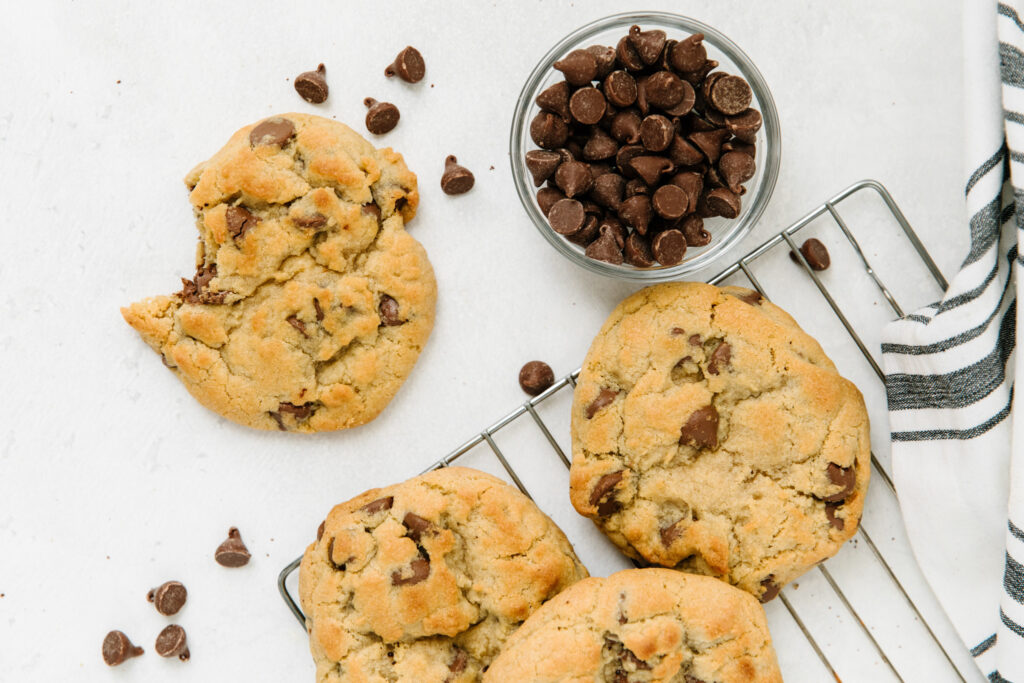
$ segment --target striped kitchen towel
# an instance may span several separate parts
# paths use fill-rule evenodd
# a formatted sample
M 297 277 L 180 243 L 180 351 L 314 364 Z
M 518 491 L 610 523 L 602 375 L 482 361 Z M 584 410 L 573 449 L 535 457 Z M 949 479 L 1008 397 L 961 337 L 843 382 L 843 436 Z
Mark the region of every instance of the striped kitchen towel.
M 983 674 L 990 680 L 1024 683 L 1024 410 L 1013 410 L 1014 381 L 1024 367 L 1015 365 L 1017 283 L 1021 281 L 1018 241 L 1024 214 L 1024 0 L 1001 2 L 964 0 L 966 155 L 969 173 L 965 188 L 971 243 L 967 257 L 942 300 L 887 326 L 882 345 L 892 437 L 893 471 L 908 534 L 922 570 Z

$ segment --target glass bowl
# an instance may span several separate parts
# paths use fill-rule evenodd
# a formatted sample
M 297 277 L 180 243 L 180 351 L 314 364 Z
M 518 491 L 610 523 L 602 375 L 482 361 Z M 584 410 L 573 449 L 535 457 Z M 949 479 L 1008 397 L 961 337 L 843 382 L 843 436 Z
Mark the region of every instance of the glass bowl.
M 571 261 L 595 273 L 627 280 L 651 282 L 679 279 L 703 268 L 722 255 L 749 233 L 763 212 L 775 186 L 780 164 L 781 142 L 778 114 L 772 97 L 763 77 L 746 54 L 728 38 L 714 28 L 688 17 L 662 12 L 638 12 L 612 15 L 582 26 L 557 43 L 539 62 L 527 79 L 515 108 L 510 137 L 510 156 L 516 190 L 527 213 L 539 231 L 552 246 Z M 571 51 L 597 44 L 614 47 L 634 23 L 644 30 L 659 28 L 666 32 L 669 39 L 681 40 L 695 33 L 704 33 L 708 58 L 719 62 L 718 70 L 739 75 L 746 79 L 753 93 L 752 107 L 761 111 L 763 123 L 756 137 L 757 152 L 755 176 L 745 184 L 747 191 L 743 196 L 741 213 L 734 219 L 716 217 L 705 219 L 705 228 L 713 236 L 708 246 L 688 248 L 683 261 L 677 265 L 640 268 L 625 263 L 618 265 L 592 259 L 584 255 L 584 248 L 571 242 L 553 230 L 538 205 L 533 179 L 525 164 L 525 152 L 536 147 L 529 134 L 530 123 L 539 111 L 535 99 L 541 91 L 564 77 L 552 65 Z

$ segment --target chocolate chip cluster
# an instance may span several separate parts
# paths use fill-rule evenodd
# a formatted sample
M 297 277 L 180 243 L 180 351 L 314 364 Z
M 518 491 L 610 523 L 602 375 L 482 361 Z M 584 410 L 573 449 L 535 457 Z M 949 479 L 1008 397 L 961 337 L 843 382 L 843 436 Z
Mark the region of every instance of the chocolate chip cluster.
M 537 201 L 555 232 L 584 247 L 587 257 L 615 264 L 627 263 L 640 268 L 681 263 L 688 247 L 701 247 L 712 241 L 703 219 L 715 216 L 735 218 L 740 214 L 744 184 L 755 175 L 755 140 L 762 123 L 761 113 L 752 107 L 752 89 L 743 78 L 714 70 L 719 63 L 708 59 L 701 33 L 680 41 L 670 40 L 662 30 L 643 31 L 635 24 L 614 48 L 598 45 L 572 51 L 553 65 L 566 78 L 542 91 L 535 100 L 541 110 L 530 124 L 530 135 L 540 149 L 526 152 L 525 162 L 538 188 Z

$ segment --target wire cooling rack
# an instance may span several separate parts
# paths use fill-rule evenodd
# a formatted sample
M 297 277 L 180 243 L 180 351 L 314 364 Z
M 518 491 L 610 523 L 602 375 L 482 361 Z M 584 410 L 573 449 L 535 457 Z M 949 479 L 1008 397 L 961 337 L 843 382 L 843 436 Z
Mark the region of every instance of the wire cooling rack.
M 766 605 L 774 639 L 787 679 L 866 681 L 980 680 L 964 647 L 958 641 L 912 560 L 899 517 L 892 477 L 875 454 L 885 440 L 872 451 L 873 484 L 857 536 L 827 565 L 821 565 L 781 591 L 778 600 Z M 813 224 L 815 233 L 837 232 L 852 250 L 853 258 L 849 258 L 874 285 L 892 314 L 902 317 L 905 313 L 892 290 L 875 270 L 838 207 L 857 195 L 878 195 L 883 220 L 900 228 L 890 242 L 902 235 L 909 243 L 912 263 L 943 292 L 948 283 L 886 188 L 875 180 L 866 180 L 850 185 L 707 281 L 714 285 L 739 278 L 771 301 L 773 293 L 764 287 L 751 269 L 755 262 L 786 251 L 793 255 L 809 279 L 799 278 L 805 286 L 812 285 L 863 358 L 879 383 L 884 379 L 883 372 L 864 340 L 865 325 L 854 326 L 847 309 L 836 302 L 847 293 L 830 290 L 823 277 L 811 269 L 801 254 L 794 236 Z M 568 468 L 571 461 L 539 409 L 560 397 L 571 396 L 579 370 L 560 378 L 551 387 L 477 433 L 423 471 L 444 468 L 479 447 L 485 448 L 516 487 L 532 498 L 521 474 L 528 470 L 518 471 L 497 443 L 496 435 L 511 425 L 530 424 L 550 447 L 561 466 Z M 305 616 L 286 584 L 301 562 L 299 557 L 283 569 L 277 582 L 282 598 L 305 630 Z M 877 544 L 865 527 L 882 529 L 885 540 Z M 835 240 L 829 240 L 835 265 L 836 257 Z M 842 279 L 844 289 L 858 286 Z M 876 508 L 880 511 L 871 520 L 868 513 Z M 797 286 L 787 280 L 787 288 Z

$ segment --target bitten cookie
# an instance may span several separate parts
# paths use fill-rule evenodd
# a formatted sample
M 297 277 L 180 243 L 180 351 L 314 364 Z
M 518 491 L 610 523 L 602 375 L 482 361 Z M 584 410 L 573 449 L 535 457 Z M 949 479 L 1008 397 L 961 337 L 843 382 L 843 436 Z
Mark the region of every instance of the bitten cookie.
M 590 348 L 577 383 L 572 411 L 571 501 L 578 512 L 592 519 L 627 555 L 660 565 L 723 578 L 765 601 L 773 598 L 781 587 L 838 550 L 857 530 L 869 478 L 870 458 L 869 422 L 862 396 L 853 384 L 840 376 L 819 345 L 788 314 L 750 290 L 734 287 L 720 289 L 703 283 L 672 283 L 647 288 L 626 299 L 610 315 Z
M 577 583 L 542 606 L 511 637 L 484 677 L 484 683 L 523 681 L 534 683 L 659 683 L 782 683 L 763 608 L 748 594 L 716 579 L 657 568 L 623 570 L 606 578 L 590 578 Z
M 392 149 L 377 149 L 344 124 L 315 116 L 294 113 L 270 118 L 239 130 L 219 152 L 186 177 L 199 234 L 196 275 L 175 295 L 149 298 L 122 309 L 122 314 L 203 405 L 240 424 L 261 429 L 313 432 L 353 427 L 374 419 L 388 403 L 411 370 L 433 326 L 437 283 L 424 249 L 404 229 L 419 205 L 416 178 Z
M 466 683 L 476 681 L 509 636 L 538 606 L 588 574 L 561 530 L 526 497 L 499 479 L 475 470 L 451 467 L 433 471 L 399 484 L 369 491 L 332 509 L 301 563 L 299 587 L 319 683 L 365 683 Z

